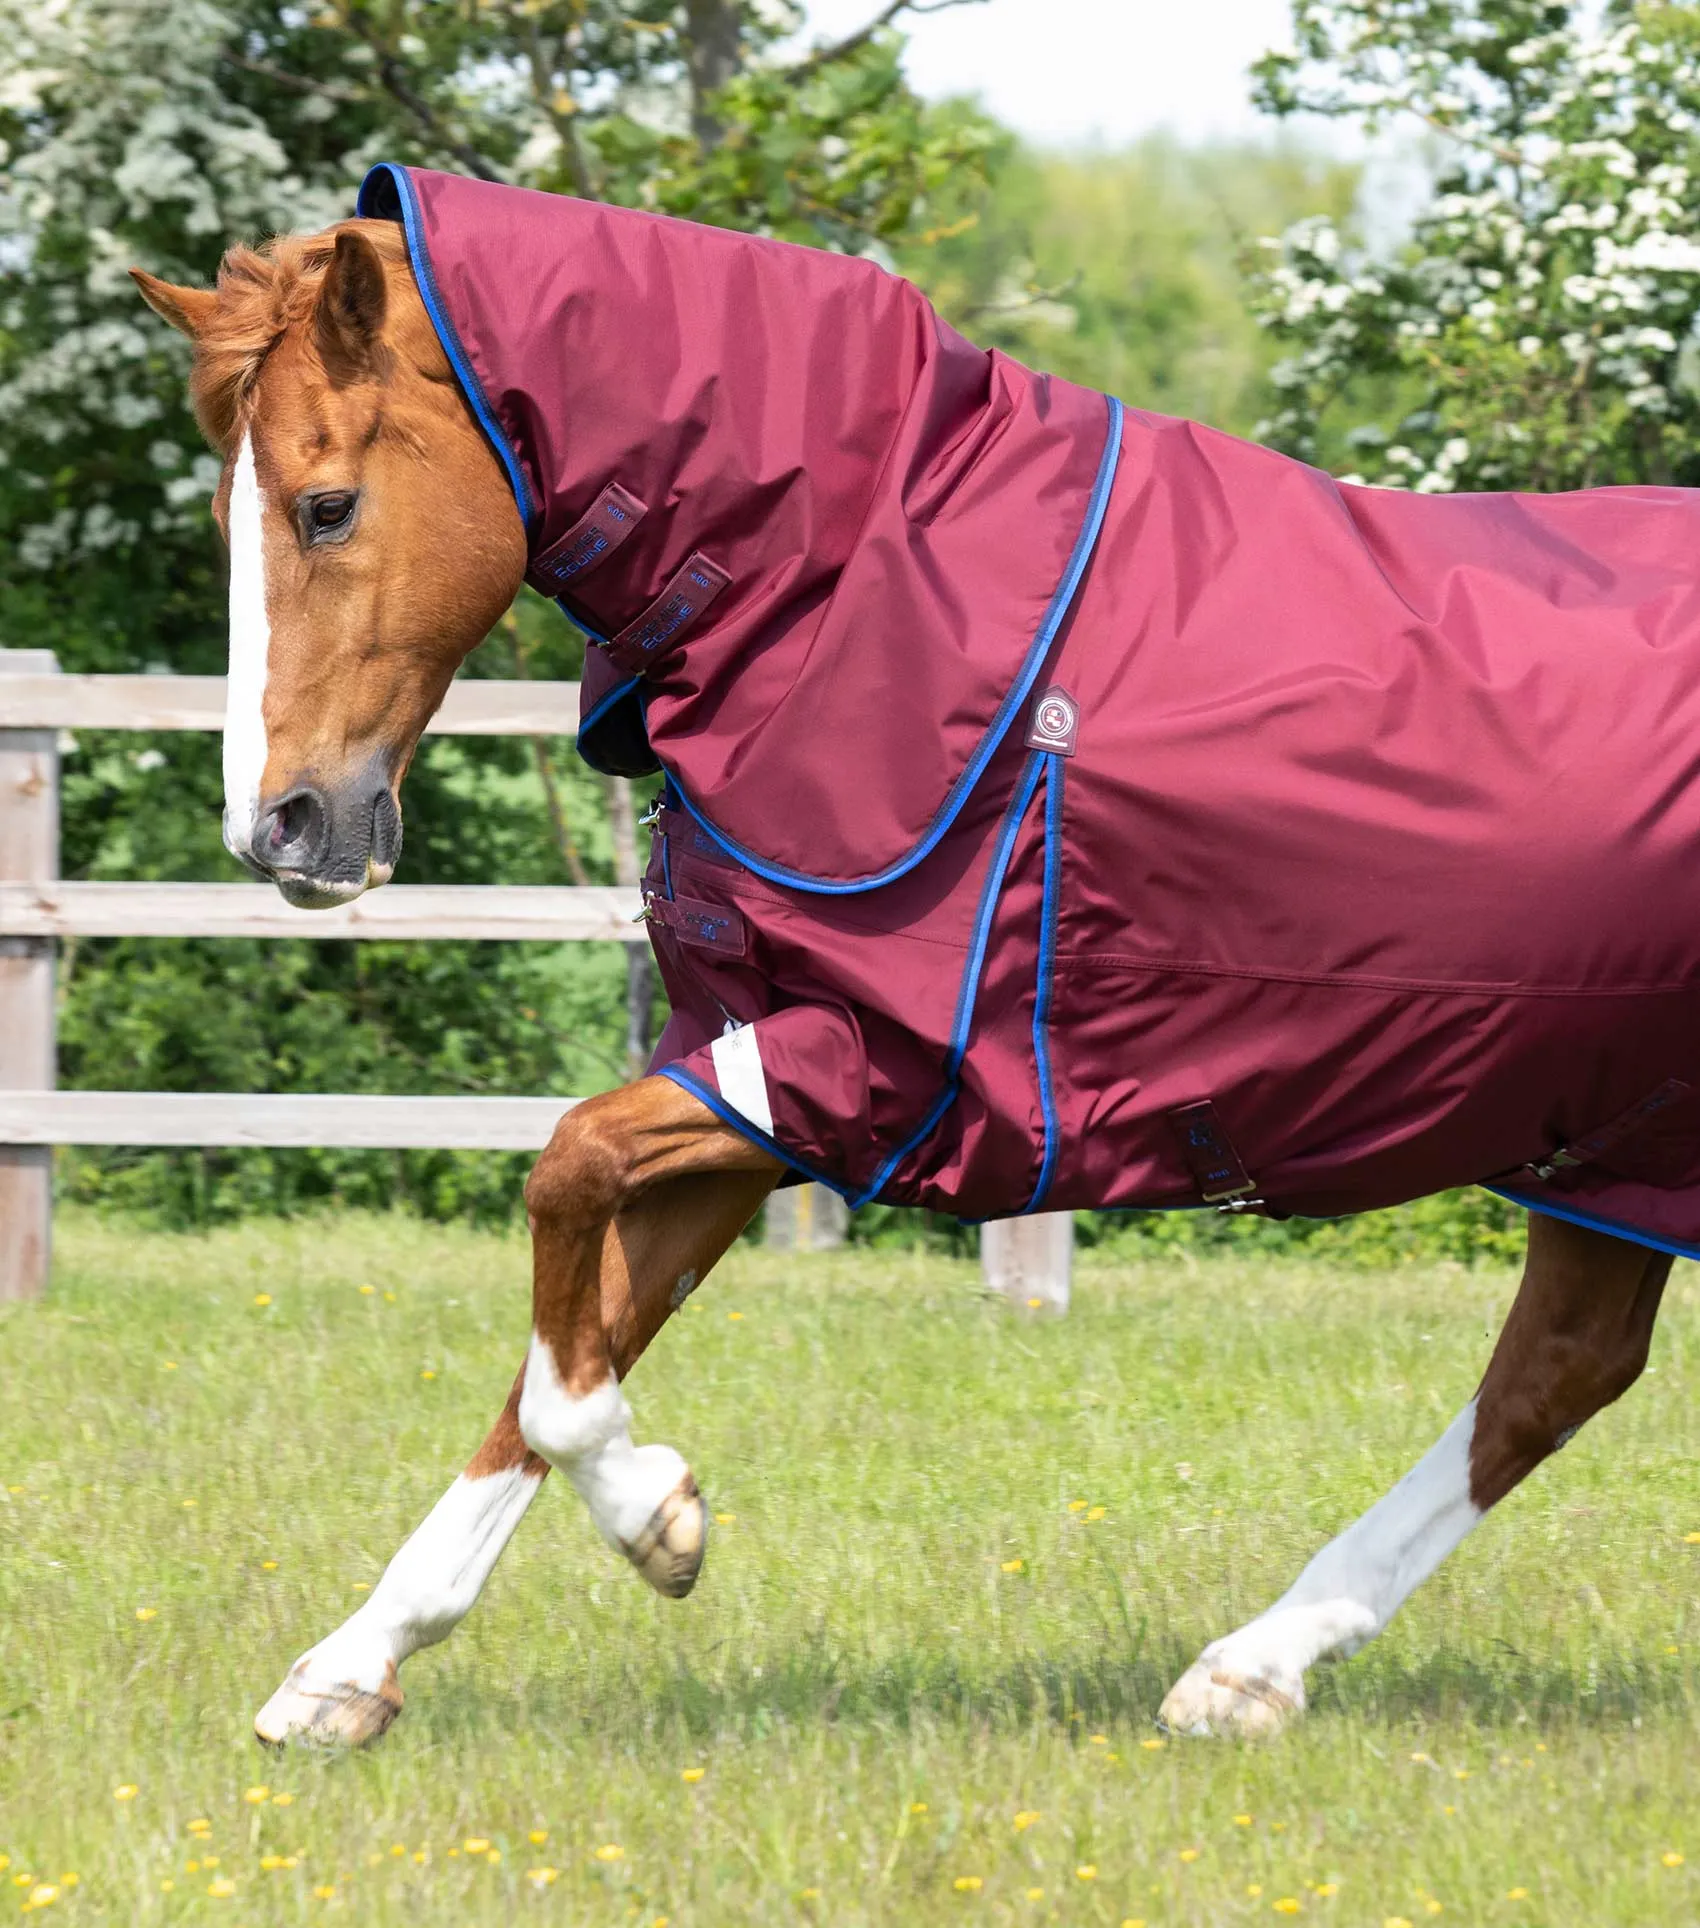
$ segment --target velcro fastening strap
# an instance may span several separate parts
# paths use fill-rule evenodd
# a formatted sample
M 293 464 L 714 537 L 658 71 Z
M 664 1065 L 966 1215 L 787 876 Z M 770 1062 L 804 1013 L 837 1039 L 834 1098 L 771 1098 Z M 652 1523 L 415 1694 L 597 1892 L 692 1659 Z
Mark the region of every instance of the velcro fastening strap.
M 733 907 L 712 905 L 689 897 L 649 896 L 645 902 L 648 919 L 673 932 L 682 942 L 727 956 L 743 958 L 746 948 L 746 928 L 741 914 Z
M 606 561 L 626 540 L 646 512 L 643 502 L 616 483 L 609 483 L 600 493 L 590 509 L 556 542 L 534 559 L 527 571 L 528 583 L 551 598 L 570 588 L 576 580 Z
M 650 606 L 643 613 L 604 646 L 607 656 L 627 674 L 644 674 L 680 640 L 730 584 L 729 574 L 698 552 L 693 552 Z
M 1167 1116 L 1190 1172 L 1205 1202 L 1215 1204 L 1252 1197 L 1258 1190 L 1228 1136 L 1211 1102 L 1201 1101 L 1171 1111 Z
M 686 812 L 663 805 L 658 815 L 657 826 L 676 854 L 684 855 L 719 867 L 740 870 L 737 860 L 723 848 Z

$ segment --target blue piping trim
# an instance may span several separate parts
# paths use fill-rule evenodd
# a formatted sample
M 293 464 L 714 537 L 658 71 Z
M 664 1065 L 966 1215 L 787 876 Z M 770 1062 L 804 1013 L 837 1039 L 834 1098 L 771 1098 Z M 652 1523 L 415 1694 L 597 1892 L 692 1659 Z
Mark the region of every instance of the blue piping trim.
M 717 1094 L 677 1063 L 660 1068 L 659 1073 L 689 1091 L 731 1127 L 791 1167 L 845 1197 L 853 1210 L 874 1200 L 911 1152 L 930 1134 L 958 1095 L 960 1069 L 971 1031 L 974 1006 L 988 942 L 990 927 L 1002 890 L 1017 833 L 1033 797 L 1046 757 L 1037 751 L 1030 756 L 1016 794 L 1005 812 L 996 849 L 983 886 L 970 951 L 958 997 L 946 1065 L 946 1083 L 915 1131 L 884 1161 L 867 1187 L 857 1193 L 808 1165 L 725 1103 Z
M 1119 399 L 1106 397 L 1110 417 L 1106 440 L 1086 514 L 1069 561 L 1016 678 L 979 743 L 921 840 L 905 855 L 878 872 L 846 881 L 827 879 L 768 862 L 715 826 L 675 781 L 682 803 L 693 818 L 726 852 L 763 880 L 822 895 L 849 895 L 875 890 L 910 872 L 928 856 L 951 827 L 1001 743 L 1038 676 L 1058 630 L 1072 603 L 1099 536 L 1113 486 L 1122 438 L 1124 411 Z
M 992 923 L 1001 894 L 1017 834 L 1035 792 L 1046 758 L 1040 752 L 1030 754 L 1015 794 L 1005 812 L 999 838 L 983 887 L 967 962 L 958 996 L 950 1047 L 945 1062 L 946 1081 L 942 1092 L 914 1132 L 885 1160 L 864 1192 L 850 1202 L 856 1207 L 876 1198 L 904 1161 L 932 1131 L 959 1094 L 961 1065 L 970 1039 L 975 1005 Z
M 1663 1239 L 1601 1216 L 1540 1200 L 1500 1187 L 1491 1185 L 1482 1187 L 1491 1193 L 1539 1214 L 1612 1235 L 1644 1247 L 1700 1261 L 1700 1247 Z
M 367 172 L 357 196 L 356 215 L 370 216 L 376 201 L 375 181 L 386 176 L 397 190 L 409 255 L 421 296 L 440 342 L 473 411 L 505 470 L 528 536 L 538 515 L 522 468 L 489 403 L 442 299 L 425 240 L 422 215 L 407 169 L 399 164 L 377 163 Z
M 596 726 L 604 716 L 633 692 L 641 679 L 634 676 L 606 693 L 593 707 L 589 714 L 581 718 L 579 725 L 580 735 Z
M 730 1106 L 716 1093 L 678 1063 L 659 1068 L 657 1075 L 667 1078 L 696 1097 L 727 1124 L 791 1168 L 844 1197 L 853 1205 L 858 1202 L 842 1184 L 804 1162 Z
M 1045 847 L 1043 899 L 1033 1021 L 1033 1042 L 1038 1092 L 1043 1122 L 1043 1153 L 1041 1167 L 1032 1197 L 1023 1215 L 1041 1211 L 1053 1179 L 1059 1151 L 1058 1121 L 1055 1108 L 1049 1040 L 1049 1023 L 1060 878 L 1065 772 L 1063 757 L 1051 752 L 1046 757 Z

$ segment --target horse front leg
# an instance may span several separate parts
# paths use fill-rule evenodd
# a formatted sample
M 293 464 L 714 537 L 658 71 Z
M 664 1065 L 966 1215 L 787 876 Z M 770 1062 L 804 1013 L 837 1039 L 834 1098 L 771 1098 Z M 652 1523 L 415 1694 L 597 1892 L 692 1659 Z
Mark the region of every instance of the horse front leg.
M 537 1334 L 554 1328 L 550 1314 L 562 1308 L 556 1245 L 538 1241 L 536 1299 L 551 1310 L 535 1318 L 532 1348 L 497 1421 L 478 1452 L 393 1560 L 367 1600 L 343 1625 L 300 1658 L 255 1720 L 257 1736 L 269 1744 L 297 1741 L 336 1747 L 362 1746 L 382 1735 L 403 1707 L 398 1669 L 411 1654 L 448 1636 L 471 1609 L 549 1469 L 550 1460 L 529 1446 L 521 1418 L 531 1388 L 530 1416 L 543 1439 L 557 1449 L 572 1427 L 562 1423 L 549 1370 L 562 1382 L 552 1345 L 539 1368 Z M 748 1223 L 780 1173 L 775 1163 L 730 1132 L 705 1143 L 687 1129 L 693 1122 L 723 1129 L 699 1103 L 665 1080 L 647 1080 L 645 1099 L 619 1116 L 640 1120 L 631 1142 L 641 1154 L 634 1168 L 613 1160 L 623 1204 L 581 1235 L 593 1244 L 589 1309 L 577 1304 L 567 1325 L 598 1337 L 606 1368 L 622 1380 L 667 1319 Z M 616 1391 L 614 1424 L 603 1400 L 602 1446 L 560 1459 L 589 1501 L 599 1526 L 663 1592 L 687 1592 L 703 1557 L 702 1513 L 687 1468 L 670 1448 L 632 1447 L 625 1404 Z M 564 1124 L 538 1168 L 533 1192 L 568 1180 L 596 1133 L 576 1134 Z M 536 1200 L 536 1224 L 557 1224 L 548 1200 Z M 618 1118 L 601 1127 L 620 1137 L 624 1128 Z M 586 1449 L 589 1427 L 569 1442 Z
M 1399 1607 L 1496 1503 L 1600 1409 L 1622 1394 L 1642 1372 L 1671 1258 L 1558 1219 L 1531 1214 L 1525 1275 L 1481 1386 L 1429 1453 L 1373 1508 L 1313 1558 L 1288 1592 L 1256 1620 L 1210 1645 L 1165 1698 L 1159 1718 L 1178 1733 L 1251 1735 L 1271 1733 L 1304 1710 L 1306 1670 L 1328 1654 L 1350 1655 L 1381 1631 Z
M 586 1503 L 596 1528 L 660 1593 L 680 1598 L 693 1587 L 706 1549 L 706 1508 L 686 1461 L 670 1445 L 635 1445 L 621 1380 L 650 1337 L 742 1229 L 782 1172 L 777 1161 L 721 1122 L 696 1099 L 667 1079 L 651 1078 L 576 1108 L 561 1123 L 526 1187 L 534 1261 L 533 1330 L 518 1409 L 519 1431 L 528 1449 L 567 1477 Z

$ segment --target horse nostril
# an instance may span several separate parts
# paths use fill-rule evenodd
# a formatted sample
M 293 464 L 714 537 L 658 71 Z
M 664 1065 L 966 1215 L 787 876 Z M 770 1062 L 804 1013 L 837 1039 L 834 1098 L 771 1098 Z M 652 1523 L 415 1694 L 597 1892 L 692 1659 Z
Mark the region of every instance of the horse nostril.
M 255 849 L 256 854 L 270 869 L 312 872 L 323 854 L 328 835 L 328 814 L 322 798 L 313 789 L 303 788 L 291 793 L 262 813 Z

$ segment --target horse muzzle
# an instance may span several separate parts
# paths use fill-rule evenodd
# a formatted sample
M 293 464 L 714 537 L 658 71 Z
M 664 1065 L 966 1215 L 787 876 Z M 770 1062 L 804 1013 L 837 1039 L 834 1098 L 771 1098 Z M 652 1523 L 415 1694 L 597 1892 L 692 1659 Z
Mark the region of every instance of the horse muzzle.
M 402 847 L 402 820 L 388 777 L 375 770 L 354 781 L 333 787 L 302 780 L 274 799 L 262 801 L 247 840 L 232 834 L 227 814 L 226 845 L 254 874 L 274 883 L 290 904 L 307 909 L 331 908 L 389 881 Z

